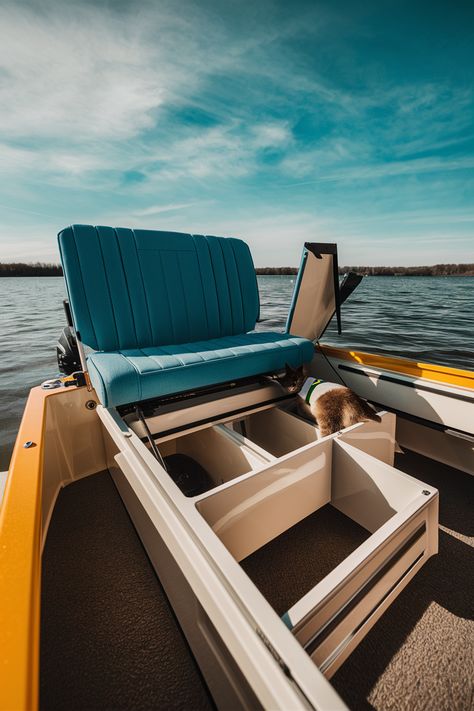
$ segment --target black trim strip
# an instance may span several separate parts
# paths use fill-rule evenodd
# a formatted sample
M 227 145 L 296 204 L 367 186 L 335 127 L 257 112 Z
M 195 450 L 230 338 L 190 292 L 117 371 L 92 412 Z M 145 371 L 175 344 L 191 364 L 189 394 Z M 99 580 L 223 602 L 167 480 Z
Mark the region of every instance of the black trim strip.
M 417 384 L 400 379 L 390 375 L 380 374 L 369 374 L 357 368 L 340 364 L 339 363 L 338 369 L 360 375 L 366 377 L 373 377 L 379 380 L 389 382 L 410 388 L 443 395 L 444 393 L 432 387 Z M 474 399 L 471 397 L 455 393 L 450 393 L 448 397 L 455 399 L 472 403 L 474 403 Z
M 341 301 L 340 297 L 339 274 L 338 263 L 337 246 L 333 256 L 333 279 L 335 300 L 336 314 L 338 334 L 341 335 L 342 330 L 341 319 Z
M 217 393 L 225 396 L 231 392 L 244 387 L 251 386 L 268 385 L 268 379 L 274 379 L 275 373 L 270 372 L 261 375 L 227 381 L 171 394 L 165 396 L 152 398 L 119 406 L 116 408 L 120 415 L 124 416 L 135 411 L 137 405 L 141 407 L 144 412 L 145 416 L 149 416 L 153 411 L 166 406 L 187 401 L 191 398 L 205 396 Z
M 458 437 L 462 439 L 466 439 L 467 441 L 474 442 L 474 436 L 470 433 L 422 418 L 412 414 L 388 406 L 380 402 L 369 399 L 371 403 L 377 407 L 389 411 L 401 418 L 405 419 L 414 423 L 449 435 Z
M 316 258 L 320 259 L 322 254 L 333 255 L 337 254 L 337 243 L 325 243 L 305 242 L 304 247 L 312 253 Z
M 316 634 L 304 647 L 307 652 L 311 656 L 321 644 L 337 627 L 357 605 L 383 577 L 402 557 L 426 532 L 426 525 L 424 522 L 407 540 L 399 549 L 392 554 L 386 563 L 382 565 L 379 569 L 359 590 L 331 620 L 320 630 Z M 373 612 L 399 583 L 399 582 L 424 554 L 422 552 L 416 559 L 377 603 L 371 611 L 358 626 L 355 631 L 361 627 Z

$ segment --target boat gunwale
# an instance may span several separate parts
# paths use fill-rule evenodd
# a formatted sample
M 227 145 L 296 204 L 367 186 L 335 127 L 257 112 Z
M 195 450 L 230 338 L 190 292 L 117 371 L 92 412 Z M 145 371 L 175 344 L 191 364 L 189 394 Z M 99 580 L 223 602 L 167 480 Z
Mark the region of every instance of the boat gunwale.
M 44 436 L 46 423 L 47 399 L 63 393 L 63 389 L 48 391 L 38 386 L 30 390 L 17 436 L 8 472 L 3 499 L 0 505 L 0 598 L 2 602 L 2 622 L 0 626 L 0 647 L 3 651 L 0 690 L 0 709 L 23 709 L 31 711 L 38 707 L 39 680 L 39 642 L 41 579 L 42 494 L 44 451 Z M 69 390 L 76 389 L 73 385 Z
M 317 347 L 326 356 L 337 359 L 356 362 L 360 365 L 369 366 L 403 374 L 413 377 L 426 379 L 474 390 L 474 371 L 450 367 L 441 364 L 420 362 L 402 357 L 377 354 L 345 348 L 341 348 L 320 342 Z

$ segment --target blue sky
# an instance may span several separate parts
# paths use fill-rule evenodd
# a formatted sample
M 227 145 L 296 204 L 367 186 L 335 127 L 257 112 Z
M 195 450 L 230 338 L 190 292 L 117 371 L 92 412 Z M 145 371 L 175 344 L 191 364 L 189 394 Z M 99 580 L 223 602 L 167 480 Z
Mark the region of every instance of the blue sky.
M 257 265 L 297 265 L 304 240 L 338 242 L 341 264 L 400 265 L 474 261 L 474 2 L 334 2 L 241 1 L 76 3 L 46 1 L 41 3 L 1 3 L 0 15 L 0 261 L 57 261 L 56 232 L 68 223 L 81 222 L 243 236 L 250 244 Z

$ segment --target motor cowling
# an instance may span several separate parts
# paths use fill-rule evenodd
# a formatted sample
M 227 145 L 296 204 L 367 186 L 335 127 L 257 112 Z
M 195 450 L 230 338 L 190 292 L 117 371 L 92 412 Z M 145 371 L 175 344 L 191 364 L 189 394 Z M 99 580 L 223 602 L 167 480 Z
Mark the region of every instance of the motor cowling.
M 73 328 L 70 326 L 66 326 L 61 333 L 56 345 L 57 359 L 59 370 L 66 375 L 69 375 L 81 370 L 81 363 L 76 339 Z

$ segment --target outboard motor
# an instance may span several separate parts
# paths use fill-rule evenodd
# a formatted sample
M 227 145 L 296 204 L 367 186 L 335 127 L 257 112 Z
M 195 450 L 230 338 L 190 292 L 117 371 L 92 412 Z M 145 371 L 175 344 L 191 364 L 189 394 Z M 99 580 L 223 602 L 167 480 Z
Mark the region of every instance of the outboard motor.
M 79 353 L 76 340 L 72 326 L 66 326 L 63 330 L 57 342 L 56 348 L 57 354 L 57 359 L 59 370 L 66 375 L 69 375 L 81 370 L 81 365 Z
M 57 359 L 59 370 L 66 375 L 70 375 L 81 370 L 81 365 L 79 352 L 76 339 L 74 332 L 69 304 L 68 300 L 64 300 L 63 304 L 68 324 L 63 330 L 57 342 L 56 350 L 57 352 Z

